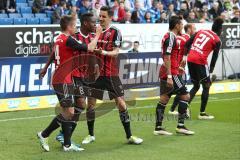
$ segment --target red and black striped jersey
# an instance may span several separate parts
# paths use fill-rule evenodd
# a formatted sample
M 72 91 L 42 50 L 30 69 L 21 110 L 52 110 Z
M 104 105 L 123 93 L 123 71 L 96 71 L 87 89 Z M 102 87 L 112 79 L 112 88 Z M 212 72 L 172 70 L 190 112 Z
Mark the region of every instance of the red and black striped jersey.
M 171 74 L 174 75 L 178 75 L 179 73 L 179 63 L 178 58 L 180 50 L 180 46 L 178 42 L 177 44 L 177 37 L 173 32 L 169 32 L 165 34 L 162 40 L 162 57 L 165 62 L 165 57 L 166 55 L 170 55 L 171 57 Z M 160 69 L 160 78 L 164 79 L 167 78 L 167 70 L 164 64 L 163 64 Z
M 184 51 L 185 45 L 187 41 L 190 37 L 190 35 L 186 34 L 181 34 L 183 35 L 178 35 L 177 38 L 177 42 L 179 45 L 180 49 L 178 57 L 178 61 L 180 65 L 181 62 L 184 54 Z
M 52 84 L 61 84 L 66 83 L 64 84 L 72 83 L 72 81 L 71 74 L 75 67 L 74 60 L 74 52 L 78 50 L 79 51 L 87 51 L 88 49 L 87 45 L 83 43 L 80 41 L 78 41 L 73 37 L 62 33 L 58 36 L 54 45 L 55 59 L 55 66 L 56 68 L 54 74 L 52 78 Z
M 107 51 L 113 51 L 115 47 L 116 48 L 120 48 L 121 46 L 122 40 L 122 36 L 120 32 L 116 27 L 112 26 L 110 26 L 110 27 L 103 31 L 99 38 L 97 45 L 97 48 Z M 103 67 L 102 67 L 100 75 L 103 76 L 118 76 L 119 70 L 118 64 L 117 57 L 110 56 L 106 55 L 98 55 L 99 57 L 103 62 Z
M 90 59 L 94 57 L 90 57 L 91 53 L 93 56 L 93 53 L 88 51 L 75 51 L 73 55 L 77 57 L 73 59 L 77 62 L 74 62 L 79 64 L 79 67 L 72 72 L 72 76 L 76 77 L 80 77 L 83 78 L 88 76 L 88 70 L 90 63 Z M 90 43 L 95 36 L 95 34 L 94 33 L 90 33 L 87 35 L 85 35 L 80 31 L 75 34 L 75 38 L 79 41 L 86 44 L 87 46 Z

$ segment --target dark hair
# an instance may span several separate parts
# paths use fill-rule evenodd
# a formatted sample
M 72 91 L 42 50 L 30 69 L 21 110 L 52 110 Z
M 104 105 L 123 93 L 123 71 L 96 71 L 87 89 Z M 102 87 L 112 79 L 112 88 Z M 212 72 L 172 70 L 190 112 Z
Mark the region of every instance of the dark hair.
M 138 12 L 137 11 L 133 11 L 132 14 L 131 19 L 131 23 L 140 23 L 140 20 L 138 16 Z
M 91 19 L 94 15 L 91 13 L 85 13 L 81 15 L 80 22 L 82 24 L 84 24 L 84 22 L 90 21 L 90 17 Z
M 212 31 L 216 33 L 216 34 L 220 36 L 221 34 L 222 28 L 222 24 L 223 26 L 224 20 L 222 18 L 218 17 L 214 20 L 212 27 Z
M 60 26 L 62 31 L 65 31 L 66 30 L 68 25 L 70 25 L 71 22 L 75 20 L 75 18 L 73 16 L 69 15 L 65 15 L 61 17 L 60 22 Z
M 135 41 L 133 42 L 139 44 L 139 41 Z
M 184 28 L 185 33 L 187 33 L 188 29 L 192 27 L 192 24 L 189 23 L 185 25 Z
M 65 5 L 67 3 L 64 1 L 60 1 L 59 5 L 61 6 L 61 7 Z
M 181 18 L 178 16 L 172 16 L 169 21 L 169 29 L 172 30 L 174 29 L 176 25 L 181 23 Z
M 106 11 L 107 12 L 109 17 L 112 17 L 113 16 L 113 12 L 111 8 L 107 6 L 102 6 L 100 10 L 101 11 Z

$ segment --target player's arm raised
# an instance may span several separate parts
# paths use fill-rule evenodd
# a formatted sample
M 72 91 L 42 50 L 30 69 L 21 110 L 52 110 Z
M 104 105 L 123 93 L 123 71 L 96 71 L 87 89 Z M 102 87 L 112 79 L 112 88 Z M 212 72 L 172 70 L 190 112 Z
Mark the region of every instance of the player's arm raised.
M 218 56 L 219 51 L 221 47 L 221 42 L 219 42 L 221 41 L 217 42 L 214 50 L 213 53 L 210 65 L 210 73 L 212 73 L 215 67 L 215 66 Z
M 97 42 L 102 31 L 102 27 L 100 26 L 98 26 L 96 31 L 96 35 L 94 39 L 87 45 L 84 43 L 82 43 L 71 36 L 69 36 L 68 40 L 67 38 L 66 46 L 67 46 L 75 50 L 84 51 L 92 51 L 90 52 L 94 51 L 95 47 L 96 49 Z

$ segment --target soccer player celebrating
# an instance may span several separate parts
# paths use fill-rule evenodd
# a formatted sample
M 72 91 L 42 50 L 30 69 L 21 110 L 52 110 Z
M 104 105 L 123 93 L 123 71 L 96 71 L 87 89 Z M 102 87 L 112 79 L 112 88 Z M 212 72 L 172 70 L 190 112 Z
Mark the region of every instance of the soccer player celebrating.
M 200 119 L 213 119 L 214 117 L 215 116 L 208 115 L 205 111 L 208 100 L 209 94 L 209 90 L 211 85 L 211 81 L 209 72 L 212 73 L 214 69 L 220 48 L 221 44 L 221 41 L 219 37 L 221 35 L 222 29 L 223 20 L 220 18 L 216 18 L 214 21 L 212 26 L 212 30 L 201 30 L 192 36 L 186 44 L 185 46 L 186 50 L 186 52 L 189 52 L 187 62 L 188 60 L 188 66 L 190 75 L 193 85 L 193 87 L 190 92 L 190 103 L 199 89 L 201 83 L 202 86 L 201 105 L 200 111 L 200 115 L 197 117 Z M 213 51 L 212 59 L 210 65 L 210 70 L 208 67 L 208 63 L 207 59 L 210 54 Z
M 191 23 L 187 24 L 184 27 L 185 34 L 178 35 L 177 37 L 177 41 L 179 44 L 180 49 L 178 58 L 179 68 L 179 74 L 182 74 L 184 77 L 185 73 L 184 69 L 185 67 L 185 63 L 183 64 L 181 63 L 184 57 L 185 60 L 183 61 L 186 61 L 186 56 L 184 56 L 184 48 L 185 44 L 190 37 L 196 32 L 196 29 L 195 24 Z M 179 112 L 175 111 L 176 108 L 179 103 L 179 95 L 177 95 L 176 97 L 175 95 L 174 101 L 170 109 L 169 114 L 173 115 L 177 115 L 178 113 Z M 191 115 L 186 115 L 189 116 Z M 189 114 L 188 112 L 187 114 Z
M 112 21 L 113 15 L 113 11 L 108 6 L 103 6 L 100 10 L 99 21 L 100 19 L 100 25 L 102 26 L 103 30 L 102 34 L 101 34 L 97 44 L 98 50 L 94 50 L 99 53 L 99 57 L 103 62 L 103 66 L 100 72 L 100 76 L 95 83 L 91 85 L 92 89 L 92 93 L 93 98 L 104 99 L 103 98 L 104 89 L 108 91 L 109 97 L 111 100 L 114 99 L 119 110 L 119 116 L 125 131 L 128 143 L 135 144 L 140 144 L 144 141 L 140 138 L 133 136 L 132 135 L 130 127 L 130 122 L 126 104 L 124 98 L 123 99 L 124 93 L 123 87 L 118 74 L 117 56 L 119 52 L 121 45 L 122 37 L 120 31 L 116 28 L 110 25 Z M 94 141 L 95 137 L 89 134 L 82 142 L 86 144 Z M 96 99 L 95 99 L 95 103 L 91 104 L 92 106 L 96 106 Z
M 180 46 L 177 42 L 177 35 L 180 34 L 183 28 L 183 25 L 180 17 L 176 16 L 171 16 L 169 23 L 169 32 L 165 34 L 162 40 L 162 56 L 164 63 L 160 69 L 160 100 L 156 108 L 156 123 L 154 132 L 154 135 L 173 135 L 162 127 L 163 117 L 164 119 L 164 113 L 166 106 L 172 94 L 177 94 L 180 98 L 178 110 L 179 114 L 178 119 L 178 124 L 176 130 L 177 133 L 188 135 L 192 135 L 195 133 L 187 129 L 184 124 L 185 116 L 188 105 L 189 95 L 185 86 L 183 82 L 182 77 L 179 73 L 179 63 L 177 57 L 179 56 L 179 52 Z
M 93 83 L 95 80 L 99 75 L 99 67 L 95 54 L 92 52 L 78 51 L 74 53 L 78 55 L 80 54 L 79 58 L 77 62 L 80 66 L 72 72 L 73 79 L 75 85 L 78 89 L 76 93 L 74 98 L 75 100 L 75 116 L 74 116 L 76 121 L 79 121 L 79 117 L 82 111 L 84 111 L 85 107 L 85 102 L 86 96 L 88 96 L 88 89 L 89 89 L 88 85 L 89 83 Z M 95 36 L 96 17 L 92 16 L 94 15 L 90 13 L 86 13 L 81 16 L 80 22 L 81 20 L 81 26 L 79 31 L 75 35 L 76 39 L 86 44 L 89 44 Z M 89 135 L 90 135 L 94 136 L 93 131 L 93 127 L 92 125 L 95 118 L 95 112 L 94 108 L 90 105 L 88 105 L 86 116 L 89 131 Z M 60 132 L 55 139 L 61 143 L 63 143 L 63 134 L 61 130 Z M 92 104 L 91 102 L 92 98 L 88 97 L 88 104 Z M 94 76 L 93 78 L 90 76 Z
M 93 51 L 97 45 L 97 41 L 101 32 L 102 32 L 102 28 L 100 27 L 97 28 L 96 36 L 91 43 L 87 45 L 79 41 L 72 37 L 76 30 L 76 23 L 75 19 L 71 16 L 63 16 L 60 21 L 60 25 L 62 32 L 57 38 L 54 45 L 56 70 L 55 71 L 52 78 L 52 82 L 53 88 L 59 100 L 61 108 L 61 113 L 55 117 L 47 128 L 41 132 L 37 133 L 39 140 L 42 147 L 45 151 L 49 151 L 48 138 L 53 131 L 57 129 L 61 125 L 64 134 L 64 138 L 63 151 L 80 151 L 84 150 L 71 142 L 72 129 L 76 127 L 76 123 L 74 120 L 73 93 L 72 95 L 73 90 L 71 78 L 71 74 L 70 74 L 74 67 L 73 68 L 69 67 L 75 64 L 72 63 L 73 54 L 75 50 L 82 51 Z M 51 55 L 48 61 L 49 64 L 53 56 Z

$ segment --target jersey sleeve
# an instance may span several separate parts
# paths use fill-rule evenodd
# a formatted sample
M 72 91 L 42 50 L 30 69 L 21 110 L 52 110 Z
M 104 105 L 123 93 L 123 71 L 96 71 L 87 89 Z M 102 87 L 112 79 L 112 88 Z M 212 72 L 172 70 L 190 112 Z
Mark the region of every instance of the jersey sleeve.
M 169 37 L 165 40 L 164 44 L 166 49 L 166 55 L 171 55 L 172 51 L 172 50 L 176 44 L 175 45 L 176 37 L 171 33 L 169 33 Z
M 82 41 L 77 41 L 76 39 L 71 36 L 69 36 L 66 42 L 66 46 L 72 48 L 74 50 L 83 51 L 87 51 L 88 50 L 88 46 L 86 44 L 81 42 Z
M 116 30 L 116 31 L 113 38 L 113 46 L 117 48 L 120 48 L 122 44 L 122 36 L 120 31 L 118 30 Z
M 190 37 L 185 44 L 184 49 L 184 55 L 187 55 L 189 52 L 191 48 L 192 43 L 193 43 L 197 33 L 196 33 Z

